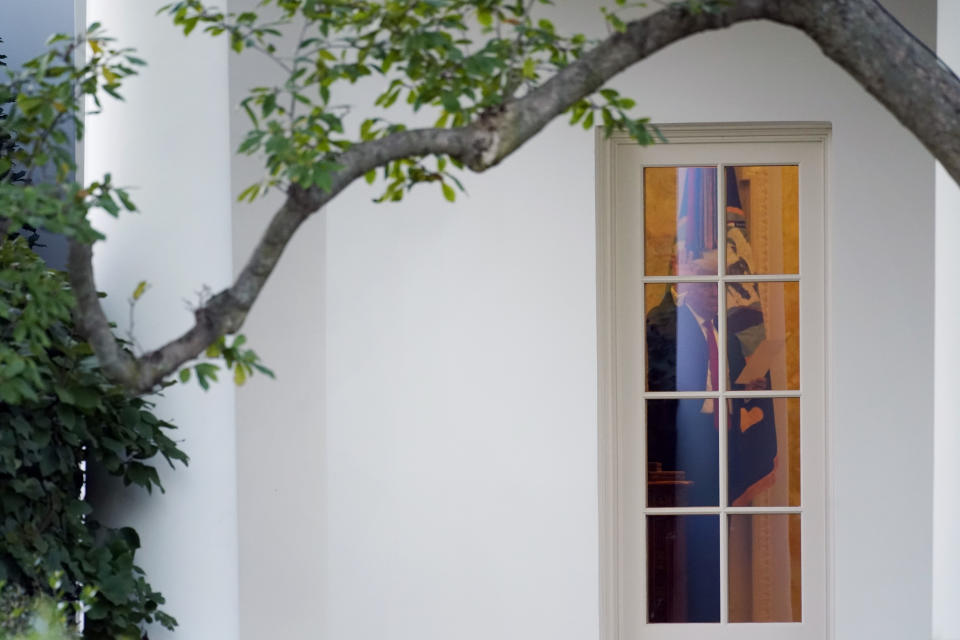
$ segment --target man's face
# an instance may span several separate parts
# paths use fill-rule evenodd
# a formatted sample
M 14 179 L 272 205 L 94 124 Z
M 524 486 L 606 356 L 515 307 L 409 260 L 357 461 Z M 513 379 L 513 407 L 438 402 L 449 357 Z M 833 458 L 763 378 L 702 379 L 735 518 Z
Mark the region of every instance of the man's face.
M 717 284 L 713 283 L 680 283 L 678 286 L 678 291 L 684 303 L 688 306 L 699 316 L 704 319 L 714 319 L 717 315 L 717 305 L 718 301 Z

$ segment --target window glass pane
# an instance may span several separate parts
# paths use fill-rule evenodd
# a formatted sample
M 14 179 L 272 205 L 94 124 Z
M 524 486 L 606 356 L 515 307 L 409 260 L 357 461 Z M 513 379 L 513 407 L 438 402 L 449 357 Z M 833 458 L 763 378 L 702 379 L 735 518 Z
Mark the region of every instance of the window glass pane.
M 729 275 L 758 274 L 795 274 L 799 272 L 798 221 L 799 213 L 798 184 L 798 166 L 751 166 L 725 167 L 726 231 L 726 268 Z
M 733 398 L 726 400 L 728 412 L 728 472 L 729 504 L 733 506 L 800 506 L 800 398 Z
M 720 622 L 720 610 L 719 515 L 684 515 L 680 516 L 647 516 L 648 566 L 648 621 L 653 623 L 670 622 Z
M 644 169 L 645 271 L 647 275 L 717 275 L 718 238 L 717 171 L 716 167 L 649 167 Z
M 799 282 L 737 282 L 727 284 L 726 298 L 727 312 L 727 332 L 728 388 L 738 390 L 799 390 Z
M 648 507 L 718 506 L 719 456 L 719 443 L 717 399 L 685 399 L 647 400 L 647 441 Z
M 651 391 L 667 391 L 682 390 L 693 391 L 716 390 L 718 383 L 718 336 L 716 328 L 718 285 L 714 283 L 696 283 L 682 282 L 668 285 L 647 285 L 646 317 L 647 389 Z
M 800 535 L 801 523 L 799 514 L 765 514 L 761 515 L 729 515 L 729 618 L 730 622 L 801 622 L 801 554 Z

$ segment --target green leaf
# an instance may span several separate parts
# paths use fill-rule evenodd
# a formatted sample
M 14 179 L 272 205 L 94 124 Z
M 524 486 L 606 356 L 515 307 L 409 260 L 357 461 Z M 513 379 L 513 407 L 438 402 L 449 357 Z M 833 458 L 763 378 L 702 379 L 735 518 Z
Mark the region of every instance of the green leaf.
M 110 193 L 105 193 L 97 199 L 97 204 L 111 215 L 117 217 L 120 212 L 120 208 L 109 194 Z
M 488 28 L 492 28 L 493 22 L 493 16 L 492 12 L 488 9 L 477 9 L 477 17 L 478 21 L 483 27 Z
M 184 35 L 187 36 L 194 30 L 199 20 L 198 16 L 193 18 L 189 19 L 184 22 Z
M 377 123 L 378 119 L 374 118 L 366 119 L 361 125 L 360 132 L 361 139 L 366 141 L 374 138 L 377 132 L 373 130 L 373 126 Z
M 210 363 L 198 363 L 194 368 L 197 378 L 199 384 L 204 391 L 208 390 L 210 385 L 210 381 L 217 381 L 218 366 Z
M 69 503 L 66 510 L 69 516 L 75 518 L 79 518 L 89 515 L 93 510 L 90 504 L 84 501 L 78 500 L 74 500 L 70 503 Z
M 261 364 L 257 363 L 253 363 L 251 366 L 259 372 L 271 378 L 276 378 L 275 374 L 272 370 Z
M 452 93 L 444 93 L 441 99 L 443 106 L 446 110 L 452 112 L 456 112 L 461 110 L 461 106 L 458 99 L 456 95 Z
M 16 102 L 19 109 L 27 115 L 30 115 L 45 103 L 43 97 L 31 97 L 21 93 L 22 94 L 17 95 Z
M 316 167 L 314 167 L 312 182 L 323 191 L 328 192 L 332 191 L 333 173 L 319 166 Z
M 449 184 L 445 183 L 441 183 L 442 192 L 445 199 L 450 202 L 455 202 L 456 198 L 456 194 L 454 189 Z
M 524 77 L 530 79 L 536 79 L 536 69 L 537 65 L 535 60 L 532 58 L 528 58 L 524 61 L 522 73 Z
M 586 116 L 582 124 L 583 130 L 589 130 L 593 126 L 594 122 L 594 112 L 591 110 Z
M 140 281 L 137 285 L 135 289 L 132 294 L 132 299 L 135 301 L 139 300 L 146 291 L 148 287 L 148 283 L 145 281 Z
M 133 212 L 137 210 L 136 206 L 130 198 L 128 193 L 124 190 L 116 189 L 115 192 L 117 196 L 120 200 L 126 210 L 130 212 Z
M 237 199 L 239 201 L 247 201 L 252 203 L 257 197 L 259 194 L 261 187 L 260 183 L 256 183 L 251 185 L 242 191 L 239 195 Z
M 66 405 L 75 405 L 76 401 L 72 392 L 68 389 L 62 385 L 58 385 L 54 390 L 60 401 Z

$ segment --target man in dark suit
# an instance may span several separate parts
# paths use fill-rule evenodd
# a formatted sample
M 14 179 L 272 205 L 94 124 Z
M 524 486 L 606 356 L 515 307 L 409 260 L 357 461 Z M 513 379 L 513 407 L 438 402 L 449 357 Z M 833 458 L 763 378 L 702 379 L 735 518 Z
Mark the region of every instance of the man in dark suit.
M 648 391 L 713 391 L 719 383 L 719 364 L 717 321 L 717 285 L 713 283 L 679 283 L 675 289 L 668 285 L 659 305 L 650 310 L 646 318 L 647 386 Z M 718 506 L 718 408 L 715 401 L 694 399 L 687 403 L 674 400 L 651 400 L 648 409 L 648 461 L 661 463 L 665 470 L 685 470 L 688 478 L 701 485 L 693 487 L 688 504 L 679 506 Z M 772 401 L 768 398 L 735 398 L 728 401 L 729 500 L 732 505 L 743 497 L 749 488 L 772 471 L 777 445 Z M 733 390 L 770 389 L 769 373 L 762 378 L 748 383 L 736 382 L 746 363 L 739 339 L 732 327 L 728 326 L 726 348 L 728 377 Z M 747 423 L 740 419 L 747 415 Z
M 713 398 L 684 398 L 680 399 L 652 399 L 647 401 L 647 454 L 649 467 L 659 463 L 664 471 L 683 471 L 685 480 L 691 483 L 674 506 L 718 506 L 721 500 L 729 499 L 729 504 L 740 504 L 751 488 L 772 474 L 777 448 L 772 399 L 766 398 L 734 398 L 727 401 L 728 497 L 719 495 L 719 411 L 725 409 Z M 712 391 L 718 389 L 720 367 L 718 345 L 720 338 L 717 327 L 718 287 L 717 283 L 680 283 L 673 287 L 668 284 L 661 303 L 649 311 L 646 319 L 647 387 L 649 391 Z M 717 516 L 684 516 L 684 536 L 687 580 L 685 622 L 719 621 L 719 525 Z M 735 383 L 746 363 L 735 329 L 728 327 L 726 346 L 727 373 L 733 389 L 769 388 L 769 377 L 746 384 Z M 655 621 L 655 611 L 651 610 L 651 621 Z
M 716 381 L 710 379 L 713 371 L 709 364 L 718 360 L 716 333 L 712 323 L 717 314 L 717 285 L 710 283 L 682 283 L 675 289 L 667 285 L 661 303 L 647 314 L 646 325 L 647 365 L 647 390 L 652 391 L 703 391 L 714 388 Z M 684 471 L 686 480 L 693 483 L 686 492 L 686 503 L 673 506 L 718 506 L 718 439 L 716 402 L 709 399 L 659 399 L 649 401 L 647 406 L 648 462 L 659 462 L 664 470 Z M 713 335 L 706 334 L 705 322 Z M 714 337 L 712 345 L 708 337 Z

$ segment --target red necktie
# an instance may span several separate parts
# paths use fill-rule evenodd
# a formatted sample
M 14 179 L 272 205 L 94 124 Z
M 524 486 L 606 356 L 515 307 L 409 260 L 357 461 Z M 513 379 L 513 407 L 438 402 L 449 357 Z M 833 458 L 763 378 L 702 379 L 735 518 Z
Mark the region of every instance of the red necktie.
M 718 347 L 713 325 L 712 320 L 704 320 L 702 326 L 704 327 L 707 341 L 709 366 L 710 383 L 714 391 L 719 390 L 719 380 L 718 376 L 719 362 Z M 719 412 L 718 403 L 715 401 L 713 415 L 715 428 L 719 428 Z

